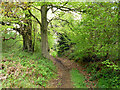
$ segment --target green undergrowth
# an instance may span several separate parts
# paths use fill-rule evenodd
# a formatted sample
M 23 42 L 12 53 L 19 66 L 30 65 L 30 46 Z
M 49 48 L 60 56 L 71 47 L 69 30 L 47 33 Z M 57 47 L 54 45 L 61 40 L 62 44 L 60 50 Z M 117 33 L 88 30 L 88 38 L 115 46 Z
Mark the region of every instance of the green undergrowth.
M 86 88 L 85 79 L 86 78 L 82 75 L 84 74 L 78 73 L 80 72 L 76 69 L 72 69 L 70 72 L 71 76 L 71 79 L 75 88 Z
M 86 71 L 89 73 L 91 73 L 92 78 L 90 78 L 90 82 L 91 81 L 97 80 L 98 82 L 98 83 L 96 87 L 101 88 L 120 88 L 120 67 L 116 64 L 115 63 L 115 62 L 108 60 L 104 60 L 106 61 L 99 62 L 95 62 L 88 65 L 86 65 Z
M 57 55 L 57 51 L 53 51 L 52 53 L 51 51 L 51 54 L 55 59 Z
M 3 57 L 3 58 L 1 62 L 2 69 L 1 73 L 2 81 L 2 86 L 3 88 L 8 87 L 27 88 L 35 88 L 46 87 L 47 84 L 49 80 L 56 77 L 56 74 L 55 74 L 57 70 L 56 69 L 56 68 L 52 62 L 53 61 L 44 58 L 38 53 L 34 53 L 34 54 L 26 52 L 20 50 L 18 51 L 12 50 L 10 51 L 5 53 L 4 51 L 2 55 Z

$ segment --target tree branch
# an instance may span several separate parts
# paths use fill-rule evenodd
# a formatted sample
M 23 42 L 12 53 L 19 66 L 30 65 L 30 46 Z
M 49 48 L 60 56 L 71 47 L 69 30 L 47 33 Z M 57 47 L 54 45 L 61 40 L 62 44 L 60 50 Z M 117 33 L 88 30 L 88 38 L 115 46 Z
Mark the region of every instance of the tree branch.
M 16 39 L 17 34 L 15 34 L 15 37 L 11 37 L 6 39 L 7 38 L 3 37 L 3 41 L 13 39 L 13 40 Z
M 54 11 L 57 11 L 59 8 L 59 10 L 64 11 L 72 11 L 83 12 L 83 13 L 87 11 L 80 11 L 80 8 L 76 8 L 72 9 L 73 8 L 66 7 L 64 6 L 68 3 L 66 3 L 62 6 L 55 6 L 51 4 L 52 5 L 47 5 L 51 7 L 48 9 L 52 8 L 56 8 L 58 9 Z
M 26 10 L 26 9 L 19 5 L 16 7 L 20 7 L 23 11 Z
M 48 20 L 48 24 L 53 20 L 57 17 L 53 17 L 52 19 Z M 62 14 L 58 14 L 59 18 L 60 17 L 62 16 L 66 13 Z M 61 16 L 60 16 L 60 15 L 61 15 Z
M 73 32 L 73 30 L 70 26 L 70 25 L 74 28 L 73 24 L 66 20 L 58 18 L 53 19 L 56 20 L 60 20 L 66 22 L 69 26 L 69 27 Z
M 32 5 L 29 6 L 31 6 L 40 11 L 42 10 Z
M 48 12 L 48 10 L 53 8 L 53 4 L 49 5 L 47 5 L 51 7 L 47 9 Z M 68 2 L 66 2 L 60 7 L 64 7 Z M 54 11 L 51 12 L 54 13 L 58 10 L 58 8 Z
M 30 15 L 34 17 L 40 25 L 41 26 L 42 26 L 40 22 L 37 17 L 36 17 L 32 14 L 30 10 L 27 11 L 31 14 Z
M 52 19 L 48 20 L 48 24 L 55 18 L 53 17 Z

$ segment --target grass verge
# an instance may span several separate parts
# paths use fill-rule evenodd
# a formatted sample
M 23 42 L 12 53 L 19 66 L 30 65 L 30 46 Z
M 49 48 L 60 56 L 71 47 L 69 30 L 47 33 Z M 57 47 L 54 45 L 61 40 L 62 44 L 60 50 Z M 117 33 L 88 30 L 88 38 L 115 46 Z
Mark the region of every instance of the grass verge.
M 80 72 L 76 69 L 73 69 L 70 71 L 71 79 L 75 88 L 87 88 L 85 84 L 85 76 L 84 78 L 83 74 L 79 73 Z

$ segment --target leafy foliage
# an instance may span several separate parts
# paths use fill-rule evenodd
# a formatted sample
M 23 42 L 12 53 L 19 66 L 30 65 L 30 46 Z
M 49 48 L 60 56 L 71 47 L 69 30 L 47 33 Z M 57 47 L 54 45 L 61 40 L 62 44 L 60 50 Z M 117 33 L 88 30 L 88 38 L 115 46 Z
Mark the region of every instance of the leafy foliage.
M 80 3 L 81 9 L 83 9 L 87 12 L 81 14 L 81 20 L 75 20 L 75 19 L 71 22 L 72 24 L 72 32 L 69 34 L 68 35 L 71 41 L 69 42 L 74 43 L 69 51 L 65 52 L 66 56 L 68 56 L 68 58 L 73 59 L 78 62 L 82 63 L 87 66 L 87 72 L 92 74 L 92 76 L 91 80 L 98 80 L 98 87 L 110 88 L 115 87 L 113 88 L 118 88 L 119 86 L 119 67 L 116 63 L 119 61 L 118 58 L 118 53 L 119 55 L 118 48 L 118 36 L 119 38 L 118 31 L 118 12 L 119 8 L 118 7 L 118 3 L 114 2 L 115 3 L 105 2 L 99 2 L 93 3 L 88 2 L 90 3 Z
M 120 82 L 119 81 L 120 77 L 119 79 L 120 75 L 119 77 L 120 72 L 120 68 L 117 66 L 119 65 L 117 65 L 113 62 L 109 60 L 106 60 L 102 62 L 97 62 L 93 63 L 90 65 L 88 65 L 86 71 L 87 69 L 87 72 L 92 74 L 92 78 L 90 78 L 91 81 L 98 80 L 98 82 L 97 87 L 102 88 L 119 88 Z
M 118 21 L 117 23 L 118 18 L 118 14 L 117 13 L 118 9 L 117 8 L 113 9 L 112 8 L 117 6 L 117 4 L 115 3 L 96 3 L 90 4 L 92 3 L 88 3 L 87 2 L 86 7 L 89 7 L 89 9 L 86 8 L 87 11 L 88 9 L 87 13 L 83 14 L 82 15 L 82 20 L 77 23 L 77 22 L 73 25 L 75 26 L 74 30 L 74 33 L 70 33 L 72 34 L 68 36 L 72 38 L 70 38 L 72 43 L 76 43 L 76 45 L 74 47 L 74 53 L 71 53 L 72 56 L 76 56 L 73 58 L 78 59 L 80 56 L 81 60 L 85 57 L 90 57 L 91 59 L 94 55 L 98 57 L 105 57 L 111 59 L 118 59 L 118 28 L 115 27 L 118 27 Z
M 8 28 L 12 29 L 15 28 L 13 24 L 18 24 L 21 26 L 28 26 L 27 21 L 32 20 L 32 28 L 29 30 L 32 30 L 32 36 L 31 38 L 34 42 L 31 43 L 35 45 L 35 53 L 29 53 L 21 51 L 21 46 L 24 42 L 15 42 L 22 39 L 21 35 L 17 35 L 16 40 L 11 40 L 3 42 L 3 59 L 1 64 L 2 68 L 2 78 L 5 79 L 2 83 L 3 83 L 3 87 L 21 87 L 19 88 L 26 87 L 45 87 L 47 82 L 53 76 L 56 71 L 55 67 L 52 62 L 42 57 L 40 50 L 41 40 L 39 29 L 42 29 L 39 27 L 38 29 L 38 22 L 42 27 L 40 20 L 41 10 L 40 10 L 41 6 L 46 5 L 48 6 L 47 9 L 49 12 L 49 8 L 54 15 L 54 16 L 51 20 L 47 20 L 48 22 L 48 30 L 49 30 L 45 36 L 48 35 L 48 43 L 46 39 L 46 41 L 49 45 L 50 51 L 53 47 L 53 52 L 50 54 L 56 57 L 58 51 L 58 55 L 65 55 L 69 57 L 67 58 L 73 59 L 82 63 L 86 66 L 88 74 L 90 72 L 92 76 L 91 81 L 98 80 L 98 87 L 111 88 L 119 88 L 120 84 L 120 70 L 118 54 L 119 54 L 118 49 L 119 51 L 118 45 L 119 37 L 118 28 L 119 24 L 118 19 L 119 15 L 118 14 L 119 11 L 118 2 L 87 2 L 83 3 L 79 2 L 75 2 L 74 4 L 70 2 L 36 2 L 12 3 L 6 2 L 1 4 L 1 8 L 2 8 L 1 12 L 2 16 L 0 17 L 0 21 L 4 21 L 6 23 L 10 23 L 4 25 L 0 28 L 0 32 L 2 32 L 3 36 L 7 38 L 15 36 L 15 33 L 8 30 Z M 72 80 L 76 87 L 85 87 L 84 80 L 84 75 L 79 74 L 77 70 L 72 70 L 71 72 Z M 61 33 L 64 38 L 59 41 L 58 47 L 54 46 L 54 39 L 53 35 L 56 33 Z M 25 35 L 27 28 L 24 28 L 15 30 L 20 34 Z M 29 18 L 29 15 L 34 16 Z M 45 49 L 47 52 L 49 50 Z M 23 33 L 20 31 L 23 30 Z M 32 13 L 30 14 L 30 10 Z M 59 38 L 61 37 L 56 37 Z

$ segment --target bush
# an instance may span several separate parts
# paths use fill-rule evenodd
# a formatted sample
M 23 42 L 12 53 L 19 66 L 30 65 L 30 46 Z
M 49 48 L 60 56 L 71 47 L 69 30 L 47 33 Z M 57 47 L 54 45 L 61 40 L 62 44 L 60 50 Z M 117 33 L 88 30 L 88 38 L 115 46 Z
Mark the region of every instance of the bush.
M 120 88 L 120 69 L 116 64 L 109 60 L 105 60 L 105 61 L 97 63 L 96 62 L 87 67 L 87 72 L 90 73 L 91 73 L 92 77 L 90 80 L 92 81 L 93 80 L 98 80 L 98 82 L 97 87 L 102 88 Z M 98 68 L 99 66 L 99 70 L 95 70 Z

